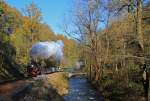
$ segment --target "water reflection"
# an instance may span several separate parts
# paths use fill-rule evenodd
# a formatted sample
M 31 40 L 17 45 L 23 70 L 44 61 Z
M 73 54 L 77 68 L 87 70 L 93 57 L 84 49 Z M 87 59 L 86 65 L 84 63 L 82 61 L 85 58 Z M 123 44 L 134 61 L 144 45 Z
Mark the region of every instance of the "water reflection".
M 92 88 L 92 87 L 85 77 L 77 76 L 73 77 L 70 79 L 70 87 L 69 94 L 64 97 L 65 101 L 104 101 L 103 99 L 96 90 Z

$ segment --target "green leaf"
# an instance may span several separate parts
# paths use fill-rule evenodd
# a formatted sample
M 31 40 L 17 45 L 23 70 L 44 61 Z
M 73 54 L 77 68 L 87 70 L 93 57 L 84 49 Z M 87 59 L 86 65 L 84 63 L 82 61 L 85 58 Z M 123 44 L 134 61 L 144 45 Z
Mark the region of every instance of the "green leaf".
M 0 17 L 3 13 L 4 15 L 4 12 L 2 8 L 0 8 Z

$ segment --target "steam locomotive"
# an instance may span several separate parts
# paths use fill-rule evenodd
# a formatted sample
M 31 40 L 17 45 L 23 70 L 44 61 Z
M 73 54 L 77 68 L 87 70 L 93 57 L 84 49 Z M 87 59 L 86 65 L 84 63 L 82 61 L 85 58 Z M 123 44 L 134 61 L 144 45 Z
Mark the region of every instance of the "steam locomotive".
M 41 74 L 41 70 L 39 65 L 34 61 L 30 61 L 32 62 L 28 64 L 27 68 L 27 72 L 29 77 L 36 77 L 36 76 Z
M 44 66 L 45 67 L 41 66 L 41 64 L 37 62 L 33 61 L 35 60 L 30 60 L 32 61 L 28 64 L 27 69 L 27 73 L 29 77 L 36 77 L 37 75 L 41 75 L 42 73 L 47 74 L 55 72 L 62 72 L 63 70 L 59 67 L 55 65 L 52 65 L 48 64 L 49 63 L 51 62 L 49 60 L 47 64 L 48 65 Z M 42 67 L 43 67 L 44 68 L 40 68 Z
M 64 45 L 62 41 L 60 40 L 56 40 L 58 41 L 52 41 L 40 42 L 33 44 L 29 54 L 30 56 L 31 61 L 28 65 L 27 68 L 28 76 L 35 76 L 42 73 L 41 72 L 45 74 L 58 71 L 59 70 L 53 70 L 56 69 L 57 69 L 59 65 L 61 60 L 63 57 L 63 47 Z M 54 68 L 52 69 L 52 67 L 56 67 Z

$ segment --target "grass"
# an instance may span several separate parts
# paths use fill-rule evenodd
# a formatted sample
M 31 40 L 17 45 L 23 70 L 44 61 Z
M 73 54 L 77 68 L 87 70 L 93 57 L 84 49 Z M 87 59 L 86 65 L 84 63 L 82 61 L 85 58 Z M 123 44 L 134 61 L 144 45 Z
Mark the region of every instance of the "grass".
M 52 85 L 53 88 L 57 90 L 58 94 L 62 95 L 62 96 L 68 93 L 69 85 L 68 86 L 69 82 L 68 84 L 68 78 L 66 74 L 62 72 L 58 73 L 54 73 L 53 75 L 47 75 L 46 78 L 47 82 L 51 85 Z
M 54 74 L 50 74 L 43 77 L 42 79 L 34 81 L 32 89 L 27 95 L 26 93 L 26 96 L 19 101 L 64 101 L 63 96 L 63 95 L 68 93 L 68 79 L 66 75 L 64 74 L 66 73 L 52 73 Z
M 131 68 L 128 72 L 128 69 L 127 68 L 123 68 L 118 71 L 120 72 L 116 72 L 112 70 L 108 70 L 108 72 L 106 69 L 103 75 L 102 81 L 95 84 L 94 85 L 98 90 L 99 88 L 99 90 L 105 99 L 107 101 L 143 101 L 143 88 L 141 78 L 142 77 L 140 72 L 140 68 L 139 71 L 137 68 L 135 71 L 133 67 L 133 69 Z
M 102 88 L 102 93 L 106 100 L 109 101 L 137 101 L 135 100 L 140 101 L 138 100 L 143 98 L 142 97 L 142 89 L 143 91 L 141 83 L 137 83 L 133 81 L 131 81 L 127 82 L 126 77 L 126 75 L 125 74 L 121 75 L 120 76 L 120 73 L 118 77 L 114 77 L 118 75 L 114 74 L 112 78 L 107 78 L 104 80 L 103 81 L 101 84 L 101 85 L 103 89 Z M 139 100 L 141 101 L 143 100 Z

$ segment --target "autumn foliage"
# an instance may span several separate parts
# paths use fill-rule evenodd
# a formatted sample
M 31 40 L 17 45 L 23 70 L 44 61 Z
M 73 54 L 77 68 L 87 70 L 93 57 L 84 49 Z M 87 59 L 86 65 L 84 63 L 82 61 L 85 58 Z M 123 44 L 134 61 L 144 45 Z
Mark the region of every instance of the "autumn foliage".
M 8 5 L 5 1 L 1 0 L 0 3 L 0 52 L 0 78 L 1 80 L 8 79 L 16 78 L 25 73 L 27 64 L 30 62 L 29 52 L 33 44 L 40 41 L 51 41 L 62 40 L 64 43 L 64 59 L 61 64 L 61 67 L 68 67 L 73 65 L 73 61 L 77 60 L 77 55 L 76 50 L 77 46 L 75 41 L 66 37 L 62 35 L 56 35 L 51 28 L 47 24 L 43 23 L 42 22 L 42 13 L 37 6 L 33 3 L 30 4 L 23 9 L 23 13 L 20 12 L 16 9 Z

